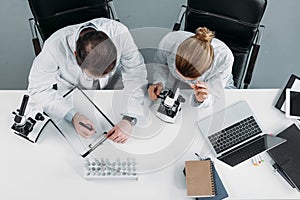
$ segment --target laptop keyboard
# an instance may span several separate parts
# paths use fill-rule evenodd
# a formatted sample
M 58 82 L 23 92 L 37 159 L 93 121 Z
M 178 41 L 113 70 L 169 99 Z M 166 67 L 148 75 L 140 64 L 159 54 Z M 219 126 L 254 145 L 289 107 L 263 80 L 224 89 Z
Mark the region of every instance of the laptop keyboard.
M 230 165 L 230 166 L 234 166 L 266 150 L 265 142 L 264 137 L 260 137 L 252 140 L 245 146 L 239 149 L 232 151 L 228 152 L 220 157 L 218 157 L 218 159 Z
M 258 134 L 262 132 L 255 120 L 253 116 L 251 116 L 226 128 L 210 136 L 208 136 L 208 138 L 216 152 L 219 153 L 232 147 L 237 144 L 246 140 L 253 136 Z

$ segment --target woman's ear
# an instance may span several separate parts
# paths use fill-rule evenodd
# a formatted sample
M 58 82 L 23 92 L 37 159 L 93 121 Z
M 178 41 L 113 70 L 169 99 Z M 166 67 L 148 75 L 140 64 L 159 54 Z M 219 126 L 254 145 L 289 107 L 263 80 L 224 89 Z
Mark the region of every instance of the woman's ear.
M 74 55 L 76 58 L 77 53 L 78 52 L 74 51 Z

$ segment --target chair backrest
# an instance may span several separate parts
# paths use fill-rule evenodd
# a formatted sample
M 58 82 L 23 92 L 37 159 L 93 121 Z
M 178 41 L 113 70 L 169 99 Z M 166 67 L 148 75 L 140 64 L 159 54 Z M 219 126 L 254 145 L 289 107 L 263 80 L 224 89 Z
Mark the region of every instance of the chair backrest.
M 92 19 L 101 17 L 110 18 L 110 12 L 108 6 L 108 0 L 28 0 L 34 18 L 38 29 L 41 36 L 44 41 L 53 33 L 59 29 L 67 26 L 84 22 Z
M 254 41 L 258 31 L 259 26 L 267 5 L 267 0 L 188 0 L 185 20 L 185 26 L 184 30 L 194 32 L 199 27 L 206 27 L 215 32 L 217 38 L 225 42 L 232 51 L 235 59 L 232 72 L 234 81 L 236 87 L 240 88 L 242 83 L 243 78 L 246 72 L 249 55 Z

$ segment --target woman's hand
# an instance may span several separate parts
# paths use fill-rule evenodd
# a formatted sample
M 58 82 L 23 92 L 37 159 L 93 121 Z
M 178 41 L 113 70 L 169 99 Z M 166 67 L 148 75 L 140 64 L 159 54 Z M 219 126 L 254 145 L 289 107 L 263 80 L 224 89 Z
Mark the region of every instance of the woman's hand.
M 198 81 L 196 84 L 192 84 L 191 87 L 193 88 L 195 96 L 198 102 L 202 103 L 203 102 L 208 98 L 209 90 L 208 92 L 208 87 L 207 83 Z

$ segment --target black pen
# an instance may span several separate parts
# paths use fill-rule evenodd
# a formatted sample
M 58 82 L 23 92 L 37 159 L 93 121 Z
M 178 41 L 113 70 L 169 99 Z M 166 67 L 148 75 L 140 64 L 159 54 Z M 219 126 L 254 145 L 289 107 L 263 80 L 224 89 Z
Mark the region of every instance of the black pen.
M 86 123 L 80 122 L 79 121 L 79 125 L 83 126 L 84 127 L 90 131 L 95 130 L 93 129 L 88 125 L 84 124 Z M 96 131 L 95 132 L 96 134 Z
M 210 160 L 210 158 L 208 157 L 202 157 L 197 153 L 195 153 L 195 154 L 199 160 Z
M 296 187 L 292 180 L 288 177 L 281 167 L 276 163 L 272 165 L 276 172 L 278 172 L 278 173 L 282 178 L 286 180 L 291 187 L 294 188 Z
M 197 159 L 201 159 L 201 158 L 198 153 L 195 153 L 195 155 L 199 158 Z

